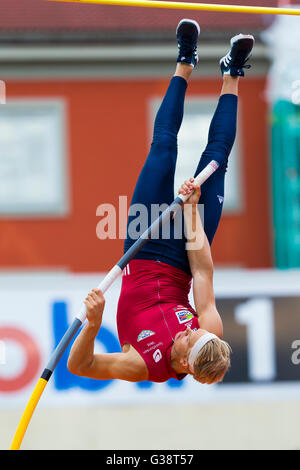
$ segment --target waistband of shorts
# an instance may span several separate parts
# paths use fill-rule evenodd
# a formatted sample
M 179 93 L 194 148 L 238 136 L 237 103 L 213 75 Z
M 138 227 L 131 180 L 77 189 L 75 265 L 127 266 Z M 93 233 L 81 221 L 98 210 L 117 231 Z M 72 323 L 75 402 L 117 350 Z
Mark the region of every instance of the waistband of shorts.
M 177 276 L 182 278 L 188 282 L 191 280 L 192 276 L 188 273 L 182 269 L 178 267 L 162 261 L 161 260 L 149 259 L 143 257 L 141 258 L 135 258 L 129 262 L 127 266 L 123 269 L 123 275 L 137 273 L 143 271 L 147 272 L 156 271 L 163 272 L 167 274 L 169 273 L 173 273 Z

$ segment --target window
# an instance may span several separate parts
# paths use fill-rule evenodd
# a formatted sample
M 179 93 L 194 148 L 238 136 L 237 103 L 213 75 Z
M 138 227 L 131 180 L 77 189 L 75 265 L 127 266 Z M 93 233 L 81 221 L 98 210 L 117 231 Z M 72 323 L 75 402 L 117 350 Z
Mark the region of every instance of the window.
M 4 217 L 11 216 L 21 216 L 62 216 L 66 214 L 68 209 L 68 187 L 67 183 L 65 113 L 64 103 L 60 100 L 11 100 L 6 104 L 0 106 L 0 216 Z

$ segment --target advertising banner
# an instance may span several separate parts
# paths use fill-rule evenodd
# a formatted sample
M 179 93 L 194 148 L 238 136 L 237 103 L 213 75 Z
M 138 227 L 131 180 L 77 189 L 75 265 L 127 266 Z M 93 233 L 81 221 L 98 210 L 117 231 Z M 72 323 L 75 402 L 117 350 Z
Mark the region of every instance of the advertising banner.
M 180 382 L 173 379 L 163 384 L 156 384 L 148 382 L 132 383 L 116 380 L 94 380 L 75 376 L 68 371 L 66 364 L 71 345 L 59 362 L 43 396 L 39 406 L 92 405 L 154 403 L 172 402 L 176 403 L 227 400 L 299 397 L 300 387 L 300 271 L 238 271 L 217 271 L 215 275 L 215 287 L 217 306 L 224 324 L 224 338 L 232 347 L 232 364 L 222 383 L 211 385 L 203 385 L 188 377 Z M 53 274 L 14 274 L 0 275 L 0 407 L 23 407 L 27 402 L 35 384 L 46 365 L 53 350 L 82 306 L 82 301 L 90 290 L 98 285 L 104 275 L 74 275 L 57 273 Z M 120 348 L 116 325 L 117 304 L 121 283 L 120 278 L 107 292 L 103 323 L 96 340 L 95 352 L 119 352 Z

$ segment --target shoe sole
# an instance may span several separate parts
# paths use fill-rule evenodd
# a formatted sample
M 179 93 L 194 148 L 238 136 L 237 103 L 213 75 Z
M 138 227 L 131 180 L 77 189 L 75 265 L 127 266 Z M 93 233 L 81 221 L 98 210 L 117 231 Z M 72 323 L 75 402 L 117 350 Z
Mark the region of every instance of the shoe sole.
M 254 36 L 250 35 L 245 35 L 241 33 L 231 38 L 230 44 L 231 42 L 231 46 L 232 46 L 241 39 L 249 39 L 253 40 L 253 44 L 254 46 L 255 40 Z
M 255 40 L 255 39 L 253 35 L 246 35 L 241 33 L 231 38 L 231 39 L 230 43 L 232 48 L 239 40 L 244 39 L 248 39 L 253 41 L 253 46 L 254 48 Z M 220 59 L 219 63 L 221 66 L 222 61 L 224 60 L 227 55 L 227 53 L 225 56 Z M 250 57 L 252 52 L 251 50 L 249 57 Z
M 200 27 L 198 23 L 194 20 L 188 19 L 182 19 L 179 23 L 176 30 L 176 35 L 178 31 L 178 30 L 181 25 L 181 24 L 185 23 L 189 23 L 193 24 L 197 27 L 198 35 L 200 35 Z

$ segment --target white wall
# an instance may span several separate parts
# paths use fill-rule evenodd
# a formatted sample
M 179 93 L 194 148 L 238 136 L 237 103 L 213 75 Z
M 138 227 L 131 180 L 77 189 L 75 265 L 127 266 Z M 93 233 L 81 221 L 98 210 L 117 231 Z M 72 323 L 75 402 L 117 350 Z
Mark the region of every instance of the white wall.
M 99 390 L 91 390 L 79 383 L 68 382 L 65 366 L 61 367 L 58 381 L 58 366 L 43 394 L 24 439 L 21 449 L 176 449 L 300 449 L 300 439 L 297 427 L 300 415 L 300 385 L 299 374 L 300 360 L 292 363 L 292 339 L 299 338 L 298 318 L 300 293 L 300 271 L 278 272 L 235 271 L 231 272 L 216 272 L 215 281 L 216 296 L 231 299 L 237 296 L 247 299 L 280 298 L 281 309 L 273 313 L 278 325 L 272 340 L 281 359 L 274 377 L 263 382 L 247 376 L 239 380 L 211 386 L 201 385 L 190 379 L 186 379 L 180 388 L 173 388 L 166 384 L 156 384 L 148 389 L 140 389 L 137 385 L 116 381 Z M 53 302 L 63 302 L 67 308 L 68 323 L 78 310 L 88 290 L 99 283 L 101 276 L 90 275 L 44 274 L 0 274 L 0 339 L 5 342 L 5 354 L 0 363 L 0 449 L 8 449 L 23 411 L 29 399 L 35 384 L 48 361 L 54 344 L 55 330 L 53 316 Z M 18 340 L 6 341 L 3 331 L 8 327 L 26 333 L 33 340 L 40 362 L 31 377 L 20 386 L 14 381 L 24 375 L 26 346 L 18 346 Z M 239 369 L 251 371 L 251 349 L 258 350 L 260 361 L 264 355 L 266 338 L 253 348 L 250 341 L 253 323 L 244 326 L 243 343 L 240 350 L 245 357 Z M 107 294 L 107 299 L 104 325 L 116 339 L 115 311 L 120 285 L 118 281 Z M 282 376 L 282 368 L 286 374 L 285 365 L 290 368 L 290 377 Z M 60 319 L 66 315 L 64 310 L 58 314 Z M 290 304 L 284 302 L 293 298 L 297 300 Z M 237 329 L 232 317 L 231 326 Z M 245 359 L 248 350 L 248 367 Z
M 179 406 L 160 405 L 123 407 L 118 406 L 110 407 L 59 409 L 48 409 L 40 408 L 34 416 L 23 442 L 22 449 L 82 449 L 86 450 L 101 449 L 135 450 L 144 449 L 148 450 L 229 449 L 300 449 L 299 423 L 300 413 L 300 400 L 291 402 L 213 403 L 190 405 L 184 402 Z M 8 449 L 22 410 L 1 410 L 0 449 Z

